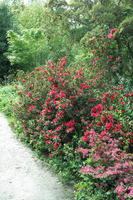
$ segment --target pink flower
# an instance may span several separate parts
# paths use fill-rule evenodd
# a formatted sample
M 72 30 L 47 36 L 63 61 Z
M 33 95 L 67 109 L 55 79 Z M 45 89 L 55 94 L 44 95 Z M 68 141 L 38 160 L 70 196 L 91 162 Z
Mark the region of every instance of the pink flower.
M 30 131 L 27 129 L 24 130 L 25 134 L 26 133 Z
M 122 194 L 124 191 L 125 193 L 125 188 L 123 183 L 121 181 L 120 185 L 118 185 L 114 191 L 115 193 Z
M 40 128 L 38 126 L 34 129 L 39 130 Z
M 60 126 L 56 127 L 55 131 L 56 130 L 57 131 L 61 130 L 61 128 L 63 127 Z
M 121 57 L 119 55 L 116 59 L 117 62 Z
M 50 90 L 50 95 L 53 95 L 57 93 L 57 91 L 53 90 L 51 92 Z
M 17 93 L 20 95 L 24 94 L 24 93 L 22 90 Z
M 128 187 L 129 193 L 125 195 L 127 196 L 130 197 L 133 197 L 133 187 Z
M 27 127 L 26 123 L 25 125 L 24 123 L 23 127 Z
M 31 96 L 31 92 L 28 92 L 27 95 L 29 98 Z
M 54 78 L 52 77 L 48 77 L 49 82 L 50 81 L 54 81 Z
M 68 132 L 71 132 L 76 128 L 72 127 L 70 128 L 66 128 L 67 133 Z
M 31 105 L 30 107 L 29 105 L 28 111 L 31 111 L 35 108 L 37 107 L 33 105 Z
M 111 33 L 109 33 L 108 36 L 108 38 L 113 39 L 115 36 Z
M 33 71 L 31 72 L 29 73 L 31 74 L 35 74 L 35 72 Z
M 53 154 L 49 154 L 49 157 L 52 158 L 53 156 Z
M 78 149 L 77 147 L 77 152 L 79 152 L 83 153 L 83 158 L 87 157 L 88 155 L 89 149 L 85 149 L 81 147 L 79 147 Z
M 120 29 L 113 28 L 115 29 L 111 29 L 110 32 L 111 33 L 118 31 Z
M 59 146 L 57 142 L 55 142 L 53 146 L 54 148 L 58 148 L 58 146 Z

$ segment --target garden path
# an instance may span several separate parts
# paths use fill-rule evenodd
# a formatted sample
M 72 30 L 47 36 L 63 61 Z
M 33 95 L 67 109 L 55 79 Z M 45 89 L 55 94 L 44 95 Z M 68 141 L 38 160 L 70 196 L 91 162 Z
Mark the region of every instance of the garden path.
M 6 118 L 0 112 L 0 200 L 69 200 L 71 198 L 67 196 L 71 193 L 71 189 L 64 187 L 54 175 L 47 168 L 43 167 L 42 162 L 34 156 L 32 151 L 26 147 L 17 140 L 16 140 L 14 135 L 10 128 Z

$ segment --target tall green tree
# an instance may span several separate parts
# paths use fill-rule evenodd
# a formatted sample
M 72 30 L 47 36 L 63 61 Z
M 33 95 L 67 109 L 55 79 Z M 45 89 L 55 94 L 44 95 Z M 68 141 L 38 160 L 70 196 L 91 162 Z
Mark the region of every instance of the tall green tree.
M 12 20 L 12 17 L 9 6 L 5 3 L 3 2 L 1 3 L 0 4 L 0 78 L 2 79 L 6 76 L 7 76 L 11 68 L 10 62 L 9 61 L 4 54 L 7 50 L 8 49 L 7 36 L 6 38 L 7 34 L 7 31 L 11 29 L 12 23 L 11 18 Z
M 65 4 L 63 4 L 58 7 L 58 4 L 55 4 L 55 2 L 49 2 L 46 4 L 34 3 L 31 5 L 25 7 L 18 15 L 18 22 L 19 26 L 17 31 L 8 31 L 8 37 L 9 47 L 7 55 L 8 58 L 12 64 L 18 64 L 22 69 L 27 70 L 39 65 L 45 64 L 45 62 L 51 59 L 54 60 L 58 60 L 59 58 L 70 54 L 72 44 L 69 29 L 69 24 L 67 19 L 64 14 L 65 10 Z M 62 3 L 66 3 L 64 0 Z

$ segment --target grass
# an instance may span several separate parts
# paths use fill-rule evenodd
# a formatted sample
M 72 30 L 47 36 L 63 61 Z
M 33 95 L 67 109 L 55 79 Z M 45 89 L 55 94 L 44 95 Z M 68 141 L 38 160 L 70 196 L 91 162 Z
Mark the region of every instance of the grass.
M 14 86 L 10 84 L 8 84 L 4 86 L 2 85 L 0 85 L 0 112 L 4 113 L 9 119 L 11 119 L 13 115 L 13 106 L 12 101 L 13 103 L 17 102 L 19 97 L 18 96 L 16 91 L 16 87 L 15 89 Z

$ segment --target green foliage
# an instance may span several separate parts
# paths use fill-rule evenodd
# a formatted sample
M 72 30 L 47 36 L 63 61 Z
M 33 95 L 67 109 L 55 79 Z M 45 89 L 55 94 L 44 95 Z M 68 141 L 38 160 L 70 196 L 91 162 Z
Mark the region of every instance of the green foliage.
M 75 200 L 101 200 L 105 199 L 109 200 L 116 199 L 116 195 L 112 193 L 114 192 L 109 189 L 105 188 L 104 184 L 100 186 L 100 183 L 96 185 L 94 180 L 89 176 L 81 175 L 82 179 L 82 181 L 81 181 L 75 185 Z
M 42 29 L 36 28 L 31 28 L 30 30 L 26 29 L 24 29 L 21 31 L 21 35 L 16 33 L 13 31 L 9 31 L 8 34 L 9 46 L 8 53 L 6 53 L 6 54 L 12 65 L 14 64 L 18 64 L 19 67 L 18 68 L 22 69 L 25 71 L 29 70 L 38 65 L 44 64 L 46 59 L 48 59 L 50 48 L 48 45 L 48 41 L 47 37 L 43 31 L 40 30 Z
M 19 64 L 19 68 L 25 70 L 29 70 L 34 67 L 44 64 L 48 60 L 57 60 L 61 57 L 66 55 L 70 55 L 71 49 L 71 40 L 69 32 L 69 26 L 66 18 L 64 14 L 61 14 L 61 16 L 49 6 L 45 5 L 43 6 L 40 4 L 36 3 L 22 10 L 18 16 L 19 25 L 18 27 L 19 31 L 8 31 L 8 38 L 9 46 L 8 53 L 6 54 L 8 58 L 12 64 Z
M 9 73 L 10 69 L 10 64 L 8 60 L 5 56 L 4 54 L 7 50 L 8 48 L 6 36 L 7 31 L 11 28 L 11 16 L 12 16 L 8 5 L 2 2 L 2 4 L 0 1 L 0 80 L 1 78 L 3 79 L 6 75 L 7 77 L 7 73 Z
M 0 108 L 1 112 L 4 112 L 8 117 L 12 117 L 11 116 L 13 117 L 13 112 L 14 109 L 13 104 L 17 102 L 18 100 L 18 95 L 16 93 L 16 88 L 13 87 L 13 85 L 7 84 L 6 86 L 2 86 L 1 84 L 0 89 Z
M 69 63 L 72 62 L 81 63 L 90 62 L 91 58 L 91 55 L 86 55 L 88 49 L 84 49 L 81 45 L 84 40 L 94 36 L 99 37 L 105 34 L 108 34 L 109 29 L 117 28 L 120 29 L 120 35 L 116 39 L 117 44 L 114 53 L 124 57 L 117 71 L 117 75 L 128 78 L 132 78 L 132 66 L 133 62 L 132 53 L 132 14 L 133 12 L 131 2 L 119 1 L 111 0 L 107 2 L 98 0 L 94 1 L 83 0 L 81 1 L 76 0 L 70 2 L 70 4 L 63 0 L 57 0 L 55 1 L 51 0 L 44 3 L 33 3 L 27 6 L 21 6 L 17 8 L 18 4 L 13 7 L 14 15 L 14 24 L 17 24 L 17 29 L 14 31 L 9 31 L 8 36 L 8 40 L 9 46 L 8 53 L 5 54 L 12 64 L 18 65 L 14 69 L 18 68 L 26 71 L 36 66 L 39 66 L 46 63 L 46 61 L 51 60 L 57 61 L 60 57 L 69 56 Z M 116 72 L 114 72 L 112 76 L 116 76 Z

